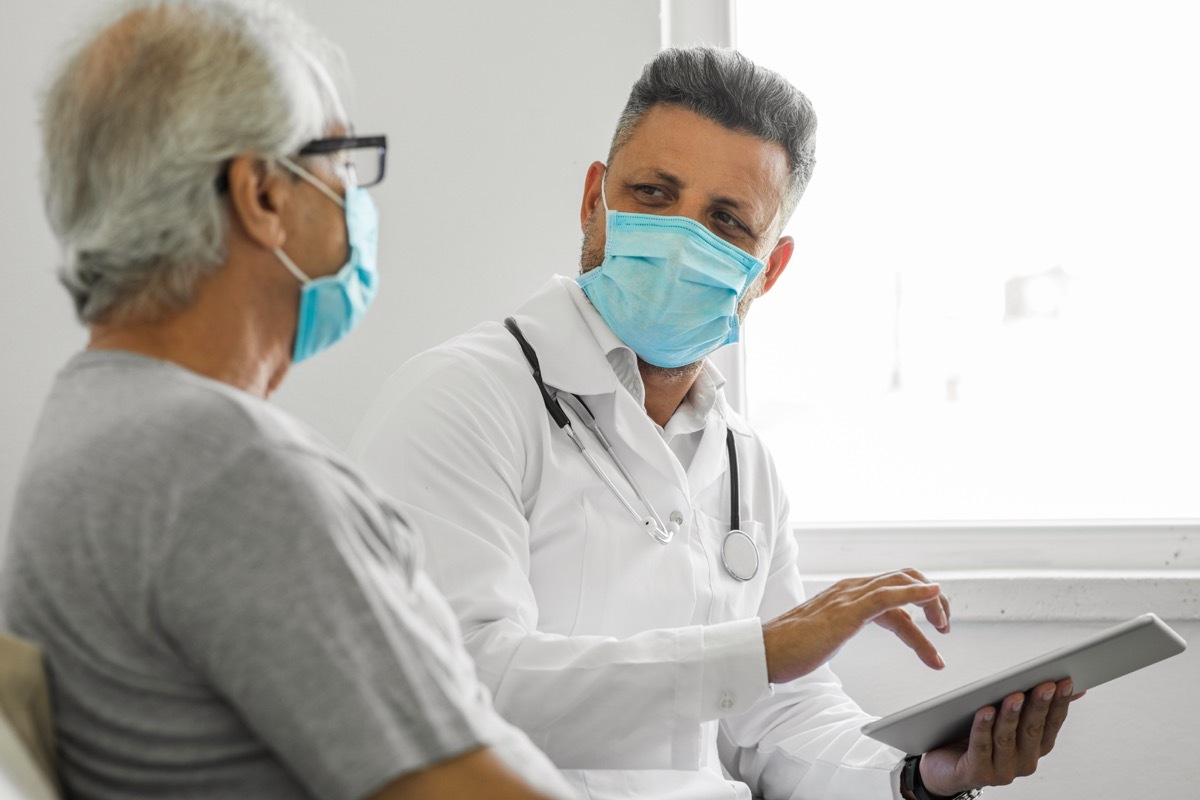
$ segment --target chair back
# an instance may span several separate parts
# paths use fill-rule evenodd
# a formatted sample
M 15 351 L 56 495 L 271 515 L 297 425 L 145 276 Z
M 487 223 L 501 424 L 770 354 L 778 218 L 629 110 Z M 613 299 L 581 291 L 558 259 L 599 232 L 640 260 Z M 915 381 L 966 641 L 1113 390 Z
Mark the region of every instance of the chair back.
M 23 800 L 54 800 L 59 797 L 56 776 L 56 761 L 50 701 L 42 651 L 34 645 L 10 634 L 0 633 L 0 796 L 19 798 Z

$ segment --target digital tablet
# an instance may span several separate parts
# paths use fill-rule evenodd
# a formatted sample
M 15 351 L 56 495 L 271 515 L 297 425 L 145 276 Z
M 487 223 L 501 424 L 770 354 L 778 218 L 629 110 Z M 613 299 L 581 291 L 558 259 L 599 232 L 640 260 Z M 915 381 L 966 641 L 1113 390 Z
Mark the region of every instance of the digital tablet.
M 1028 691 L 1043 683 L 1071 678 L 1075 692 L 1083 691 L 1183 652 L 1187 642 L 1154 614 L 1147 613 L 1095 634 L 1069 646 L 1053 651 L 872 722 L 861 728 L 864 734 L 911 754 L 919 754 L 968 736 L 976 711 L 986 706 L 995 706 L 1008 695 Z

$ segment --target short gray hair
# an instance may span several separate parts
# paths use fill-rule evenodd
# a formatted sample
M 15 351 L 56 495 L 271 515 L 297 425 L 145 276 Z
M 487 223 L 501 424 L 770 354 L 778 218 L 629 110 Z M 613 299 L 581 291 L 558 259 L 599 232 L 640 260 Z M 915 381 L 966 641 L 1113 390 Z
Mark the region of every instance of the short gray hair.
M 41 121 L 43 144 L 42 183 L 47 217 L 63 251 L 59 277 L 72 296 L 79 319 L 85 323 L 150 316 L 190 304 L 197 281 L 225 261 L 228 205 L 215 186 L 230 159 L 247 154 L 270 160 L 292 153 L 345 118 L 332 75 L 344 75 L 342 54 L 288 10 L 270 0 L 142 0 L 72 50 L 56 74 L 44 98 Z
M 735 131 L 746 133 L 768 142 L 779 143 L 787 153 L 790 172 L 790 184 L 785 191 L 780 215 L 781 225 L 790 217 L 811 177 L 815 159 L 816 115 L 808 98 L 781 76 L 756 64 L 736 51 L 706 47 L 664 49 L 649 62 L 634 85 L 618 123 L 610 148 L 609 161 L 628 140 L 645 114 L 658 104 L 677 105 Z

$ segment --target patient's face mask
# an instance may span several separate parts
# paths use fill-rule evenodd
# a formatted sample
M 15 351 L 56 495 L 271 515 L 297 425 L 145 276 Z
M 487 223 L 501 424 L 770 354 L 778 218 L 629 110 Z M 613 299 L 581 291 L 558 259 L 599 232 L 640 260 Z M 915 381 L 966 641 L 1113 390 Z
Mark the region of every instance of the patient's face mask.
M 279 247 L 274 250 L 275 255 L 302 284 L 297 328 L 292 355 L 293 362 L 300 362 L 326 349 L 349 334 L 363 318 L 377 293 L 379 280 L 377 266 L 378 214 L 368 191 L 360 187 L 348 187 L 344 199 L 306 170 L 285 157 L 281 162 L 287 169 L 310 183 L 344 209 L 350 253 L 347 263 L 335 274 L 315 279 L 307 277 Z
M 764 262 L 713 234 L 706 226 L 687 217 L 620 212 L 608 209 L 602 186 L 602 200 L 606 213 L 605 256 L 601 265 L 576 279 L 598 312 L 618 337 L 648 363 L 662 367 L 680 367 L 700 360 L 722 346 L 739 340 L 738 302 L 765 267 Z

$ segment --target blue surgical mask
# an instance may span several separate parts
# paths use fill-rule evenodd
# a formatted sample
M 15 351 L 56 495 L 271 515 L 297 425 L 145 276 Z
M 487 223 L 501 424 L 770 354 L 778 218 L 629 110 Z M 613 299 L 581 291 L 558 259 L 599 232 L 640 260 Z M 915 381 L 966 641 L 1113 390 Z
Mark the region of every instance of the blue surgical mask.
M 379 280 L 377 265 L 378 215 L 372 199 L 365 189 L 358 187 L 348 188 L 344 199 L 302 167 L 285 158 L 280 161 L 285 167 L 310 183 L 344 208 L 350 252 L 348 261 L 336 274 L 313 279 L 305 275 L 280 247 L 273 252 L 302 284 L 297 327 L 293 349 L 292 361 L 298 363 L 326 349 L 350 333 L 363 318 L 377 293 Z
M 601 265 L 576 279 L 612 331 L 643 360 L 659 367 L 679 367 L 697 362 L 720 347 L 739 340 L 738 302 L 765 267 L 765 263 L 715 235 L 702 224 L 686 217 L 609 211 L 601 188 L 606 215 L 605 258 Z

